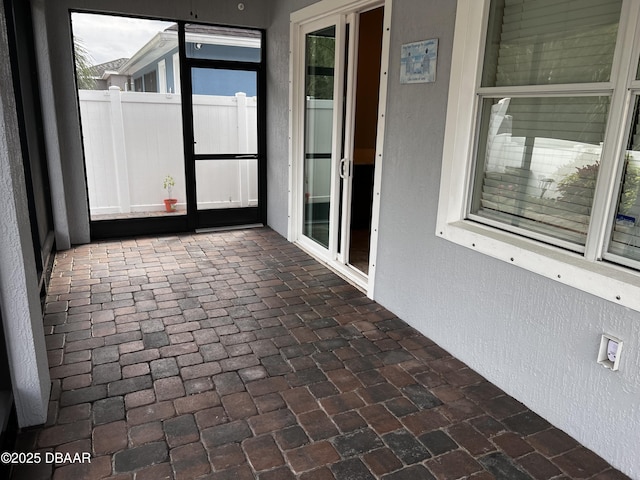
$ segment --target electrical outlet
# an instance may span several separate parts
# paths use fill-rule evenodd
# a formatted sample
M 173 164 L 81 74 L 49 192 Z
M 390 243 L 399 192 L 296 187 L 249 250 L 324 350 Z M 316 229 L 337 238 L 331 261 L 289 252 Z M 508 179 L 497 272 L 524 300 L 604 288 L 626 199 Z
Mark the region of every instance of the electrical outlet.
M 614 362 L 616 361 L 618 346 L 619 345 L 616 341 L 609 339 L 607 343 L 607 357 L 609 361 Z
M 601 339 L 600 348 L 598 358 L 598 363 L 605 367 L 615 371 L 619 369 L 619 363 L 623 342 L 617 338 L 607 334 L 602 334 Z

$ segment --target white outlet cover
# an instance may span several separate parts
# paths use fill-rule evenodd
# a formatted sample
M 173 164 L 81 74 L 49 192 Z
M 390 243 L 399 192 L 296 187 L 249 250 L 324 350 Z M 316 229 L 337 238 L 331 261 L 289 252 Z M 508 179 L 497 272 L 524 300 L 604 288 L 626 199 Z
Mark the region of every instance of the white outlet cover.
M 620 357 L 623 343 L 621 340 L 608 334 L 602 334 L 601 339 L 600 348 L 598 358 L 598 363 L 605 367 L 614 371 L 618 370 Z

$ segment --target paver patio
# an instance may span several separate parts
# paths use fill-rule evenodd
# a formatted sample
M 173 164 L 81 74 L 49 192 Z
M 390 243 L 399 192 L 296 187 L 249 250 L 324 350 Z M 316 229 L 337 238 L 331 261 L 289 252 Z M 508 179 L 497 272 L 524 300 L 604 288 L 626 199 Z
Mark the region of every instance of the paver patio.
M 98 479 L 292 479 L 474 479 L 627 478 L 591 452 L 535 414 L 271 230 L 266 228 L 213 233 L 111 241 L 82 246 L 58 254 L 47 299 L 45 321 L 52 387 L 48 424 L 19 434 L 16 450 L 27 452 L 91 453 L 91 463 L 15 466 L 13 478 Z

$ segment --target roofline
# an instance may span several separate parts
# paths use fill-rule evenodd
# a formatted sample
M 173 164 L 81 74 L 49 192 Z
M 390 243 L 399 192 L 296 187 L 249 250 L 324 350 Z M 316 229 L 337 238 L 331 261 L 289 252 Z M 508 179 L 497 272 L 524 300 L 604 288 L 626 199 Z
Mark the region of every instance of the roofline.
M 129 74 L 128 71 L 137 70 L 150 63 L 144 60 L 163 42 L 175 41 L 175 44 L 160 55 L 154 55 L 155 59 L 167 53 L 177 45 L 177 31 L 166 30 L 159 32 L 131 57 L 119 70 L 122 74 Z M 186 33 L 186 41 L 189 43 L 196 43 L 243 47 L 248 48 L 260 48 L 261 44 L 261 39 L 238 36 L 216 35 L 197 33 Z
M 146 56 L 150 54 L 155 49 L 156 49 L 161 42 L 166 41 L 175 40 L 177 45 L 177 32 L 167 31 L 159 32 L 140 49 L 120 68 L 120 72 L 126 73 L 130 70 L 134 70 L 133 67 L 142 62 Z M 174 45 L 170 48 L 173 49 Z M 146 63 L 142 65 L 143 67 Z

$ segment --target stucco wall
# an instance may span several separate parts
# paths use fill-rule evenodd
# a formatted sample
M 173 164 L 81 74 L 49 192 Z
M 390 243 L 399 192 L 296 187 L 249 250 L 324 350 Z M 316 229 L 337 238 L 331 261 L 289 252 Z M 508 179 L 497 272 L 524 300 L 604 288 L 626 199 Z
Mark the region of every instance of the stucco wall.
M 267 190 L 268 197 L 267 206 L 267 217 L 269 226 L 287 238 L 288 220 L 288 206 L 289 184 L 288 166 L 289 152 L 289 85 L 290 13 L 316 2 L 312 0 L 272 0 L 270 8 L 271 22 L 267 32 L 267 155 L 268 159 Z
M 19 425 L 25 427 L 44 423 L 47 415 L 50 384 L 41 311 L 38 292 L 38 279 L 29 222 L 24 221 L 29 215 L 25 177 L 18 128 L 18 121 L 8 51 L 4 6 L 0 4 L 0 99 L 0 204 L 2 208 L 2 219 L 0 226 L 0 307 L 5 335 L 12 385 Z
M 526 405 L 633 477 L 640 477 L 640 435 L 640 371 L 640 314 L 436 238 L 435 227 L 456 3 L 448 0 L 403 0 L 393 2 L 390 72 L 382 188 L 379 247 L 375 297 L 378 301 Z M 400 68 L 399 52 L 402 44 L 430 38 L 440 38 L 436 83 L 431 84 L 399 85 Z M 600 339 L 604 331 L 624 340 L 620 370 L 615 373 L 596 364 Z

